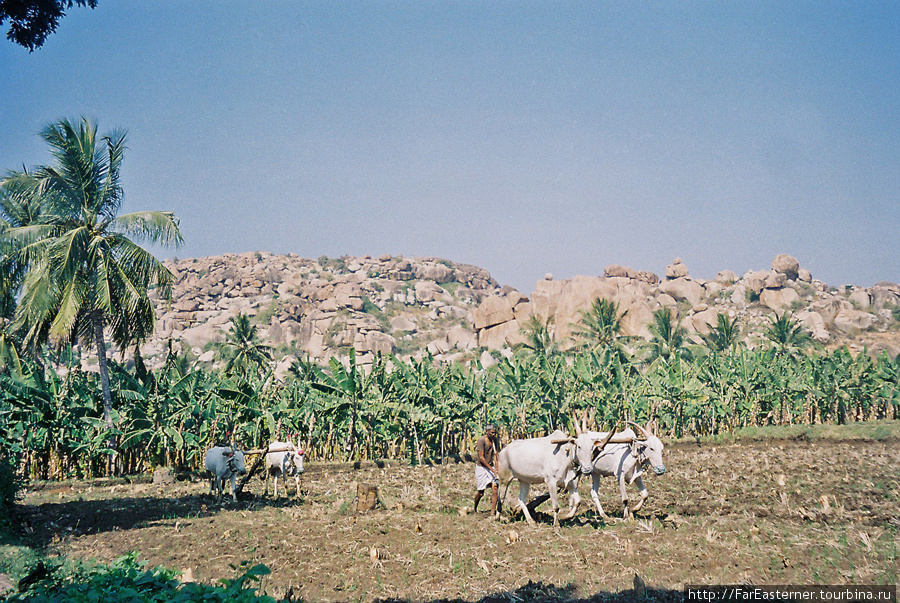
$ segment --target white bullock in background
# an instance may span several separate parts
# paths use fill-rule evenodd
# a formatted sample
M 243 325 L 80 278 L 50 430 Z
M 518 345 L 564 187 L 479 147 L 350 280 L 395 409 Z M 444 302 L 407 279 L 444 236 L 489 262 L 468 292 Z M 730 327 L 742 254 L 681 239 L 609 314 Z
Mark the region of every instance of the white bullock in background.
M 640 509 L 649 495 L 642 478 L 645 469 L 651 467 L 657 475 L 665 474 L 666 468 L 662 458 L 663 442 L 652 433 L 652 421 L 645 427 L 629 422 L 637 430 L 627 429 L 621 432 L 605 432 L 581 431 L 577 439 L 580 456 L 589 453 L 594 456 L 591 463 L 592 486 L 591 495 L 600 516 L 606 517 L 599 500 L 598 489 L 602 477 L 616 477 L 624 507 L 623 517 L 627 519 Z M 640 495 L 640 501 L 630 509 L 626 486 L 630 484 L 636 484 Z M 593 443 L 598 439 L 605 439 L 609 444 L 598 450 Z
M 265 495 L 268 494 L 269 477 L 273 477 L 274 485 L 274 496 L 278 499 L 278 478 L 280 477 L 285 480 L 285 491 L 287 491 L 287 477 L 294 477 L 296 496 L 300 497 L 300 482 L 301 476 L 304 471 L 304 451 L 290 442 L 280 442 L 276 441 L 269 445 L 268 450 L 274 450 L 274 452 L 267 452 L 265 459 Z
M 235 492 L 237 475 L 243 475 L 247 473 L 243 451 L 231 447 L 215 447 L 207 451 L 205 458 L 205 468 L 212 473 L 210 494 L 216 493 L 216 499 L 221 500 L 224 490 L 224 485 L 226 481 L 230 480 L 233 501 L 237 503 L 236 490 Z
M 587 445 L 587 437 L 583 438 L 584 446 L 579 446 L 576 439 L 559 430 L 548 436 L 517 440 L 509 443 L 499 454 L 499 480 L 502 491 L 500 498 L 501 503 L 505 498 L 512 480 L 517 479 L 520 485 L 519 506 L 529 524 L 535 524 L 526 504 L 528 493 L 531 485 L 543 483 L 547 485 L 553 510 L 554 525 L 558 527 L 560 519 L 568 519 L 574 516 L 581 499 L 577 491 L 577 472 L 578 468 L 589 473 L 593 470 L 592 460 L 593 448 Z M 565 489 L 569 493 L 570 507 L 563 515 L 559 515 L 558 489 Z M 598 439 L 593 445 L 603 447 L 602 439 Z

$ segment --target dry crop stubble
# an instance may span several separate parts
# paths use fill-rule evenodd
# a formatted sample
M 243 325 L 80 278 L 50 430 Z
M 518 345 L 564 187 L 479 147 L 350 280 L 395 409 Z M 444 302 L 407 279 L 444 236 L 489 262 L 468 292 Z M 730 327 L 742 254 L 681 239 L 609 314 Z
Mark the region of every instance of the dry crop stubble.
M 470 601 L 523 587 L 529 582 L 555 586 L 574 598 L 630 589 L 637 573 L 650 589 L 680 589 L 685 583 L 796 583 L 897 582 L 900 520 L 900 452 L 896 443 L 757 442 L 717 446 L 676 444 L 666 448 L 667 474 L 646 479 L 650 497 L 634 522 L 597 518 L 583 481 L 580 492 L 587 500 L 576 517 L 556 530 L 548 513 L 539 513 L 537 526 L 528 526 L 520 517 L 494 522 L 486 512 L 460 514 L 474 496 L 473 466 L 467 463 L 416 467 L 393 465 L 388 467 L 309 464 L 300 500 L 261 498 L 262 482 L 251 481 L 248 496 L 238 504 L 213 502 L 204 483 L 180 483 L 167 491 L 141 484 L 105 487 L 95 483 L 29 492 L 20 511 L 34 531 L 21 537 L 49 552 L 107 561 L 133 550 L 152 564 L 190 571 L 195 580 L 208 581 L 234 576 L 233 563 L 265 563 L 273 569 L 264 586 L 273 594 L 292 588 L 307 601 L 407 598 L 418 601 L 458 598 Z M 355 514 L 356 483 L 377 485 L 382 504 L 369 513 Z M 614 480 L 605 480 L 600 490 L 601 503 L 611 516 L 622 513 Z M 512 487 L 506 509 L 510 509 L 517 487 Z

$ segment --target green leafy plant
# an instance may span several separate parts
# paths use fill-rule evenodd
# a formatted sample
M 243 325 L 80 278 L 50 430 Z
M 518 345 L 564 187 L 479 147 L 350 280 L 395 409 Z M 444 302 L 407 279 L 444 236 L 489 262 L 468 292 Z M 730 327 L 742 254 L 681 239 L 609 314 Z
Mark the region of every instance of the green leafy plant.
M 98 137 L 97 126 L 84 118 L 77 125 L 65 119 L 48 125 L 41 134 L 56 162 L 29 170 L 9 172 L 0 184 L 4 198 L 18 200 L 36 209 L 26 224 L 4 230 L 3 239 L 17 263 L 25 268 L 13 326 L 22 336 L 22 343 L 34 350 L 50 340 L 79 342 L 97 349 L 104 416 L 110 435 L 114 434 L 113 404 L 107 364 L 106 331 L 121 348 L 144 341 L 155 329 L 153 307 L 147 293 L 152 284 L 164 299 L 169 296 L 174 278 L 171 272 L 156 258 L 132 240 L 164 245 L 182 243 L 178 221 L 171 212 L 140 212 L 118 215 L 124 197 L 120 177 L 126 142 L 124 130 Z M 116 445 L 112 438 L 108 445 L 112 453 Z
M 276 603 L 272 597 L 257 594 L 254 585 L 258 585 L 262 577 L 269 574 L 270 570 L 264 565 L 257 565 L 243 571 L 234 579 L 222 580 L 220 585 L 178 582 L 175 571 L 162 568 L 147 569 L 137 558 L 135 553 L 116 560 L 107 565 L 85 566 L 42 561 L 48 568 L 46 572 L 47 576 L 24 592 L 11 594 L 7 601 L 35 603 L 82 603 L 91 601 L 141 603 L 186 603 L 196 601 L 216 603 Z
M 0 445 L 0 527 L 9 520 L 9 514 L 21 491 L 25 481 L 22 476 L 17 473 L 16 468 L 19 456 L 16 451 L 13 443 L 2 441 Z
M 732 348 L 737 342 L 740 336 L 741 331 L 738 316 L 731 319 L 724 313 L 717 314 L 717 325 L 711 328 L 709 333 L 701 337 L 709 348 L 717 352 L 724 352 Z

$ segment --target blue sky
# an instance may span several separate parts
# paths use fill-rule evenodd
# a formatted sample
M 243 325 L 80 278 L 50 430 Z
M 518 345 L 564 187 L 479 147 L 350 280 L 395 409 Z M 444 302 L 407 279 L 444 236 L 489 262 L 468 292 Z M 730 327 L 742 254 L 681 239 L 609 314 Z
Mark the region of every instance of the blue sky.
M 171 209 L 180 218 L 186 245 L 159 254 L 181 258 L 260 250 L 306 257 L 392 254 L 439 257 L 486 267 L 497 280 L 529 294 L 542 276 L 597 275 L 614 263 L 662 274 L 672 259 L 680 256 L 696 278 L 711 278 L 720 270 L 764 269 L 778 253 L 791 253 L 818 278 L 832 285 L 900 281 L 900 2 L 445 2 L 149 1 L 100 0 L 97 10 L 73 8 L 44 46 L 33 53 L 0 39 L 0 170 L 17 169 L 50 161 L 38 132 L 53 119 L 86 115 L 104 130 L 128 129 L 124 210 Z

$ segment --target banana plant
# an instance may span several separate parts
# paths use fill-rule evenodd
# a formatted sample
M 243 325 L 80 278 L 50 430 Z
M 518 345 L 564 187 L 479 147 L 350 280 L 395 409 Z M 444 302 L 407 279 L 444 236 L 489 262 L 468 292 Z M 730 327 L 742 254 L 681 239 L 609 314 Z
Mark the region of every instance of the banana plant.
M 355 348 L 350 348 L 346 367 L 338 358 L 332 357 L 329 362 L 330 371 L 320 373 L 318 381 L 312 382 L 311 386 L 317 390 L 335 398 L 338 403 L 331 410 L 332 414 L 338 416 L 346 415 L 348 421 L 346 442 L 344 449 L 346 460 L 356 460 L 358 452 L 357 445 L 358 438 L 357 429 L 357 423 L 360 412 L 360 407 L 364 405 L 367 385 L 365 376 L 357 364 Z
M 500 408 L 504 411 L 502 418 L 504 424 L 509 425 L 514 437 L 526 437 L 531 436 L 528 419 L 528 403 L 530 395 L 531 379 L 531 369 L 524 357 L 515 356 L 511 358 L 505 358 L 493 368 L 494 372 L 499 378 L 492 380 L 492 389 Z
M 698 422 L 700 405 L 708 399 L 703 383 L 694 374 L 693 366 L 682 360 L 676 352 L 667 362 L 655 362 L 651 366 L 647 376 L 654 401 L 658 403 L 660 410 L 676 437 L 682 437 L 688 429 L 690 424 Z
M 879 357 L 877 374 L 878 392 L 878 398 L 883 403 L 877 418 L 886 419 L 890 418 L 897 419 L 900 414 L 900 355 L 890 358 L 886 351 L 882 351 Z

